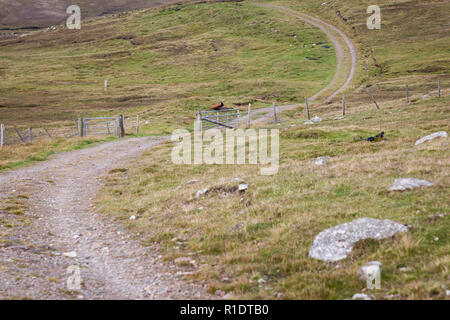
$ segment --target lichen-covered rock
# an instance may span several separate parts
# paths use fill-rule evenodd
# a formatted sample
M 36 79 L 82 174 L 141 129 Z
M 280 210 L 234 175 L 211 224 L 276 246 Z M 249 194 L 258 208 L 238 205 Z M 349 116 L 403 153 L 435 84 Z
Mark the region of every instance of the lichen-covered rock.
M 407 227 L 391 220 L 380 220 L 369 218 L 361 218 L 348 223 L 345 223 L 323 231 L 317 235 L 309 252 L 309 257 L 324 261 L 338 261 L 346 258 L 353 248 L 354 244 L 359 241 L 365 239 L 382 239 L 390 237 L 399 232 L 406 232 L 408 231 Z
M 399 178 L 394 181 L 394 182 L 388 190 L 389 191 L 402 191 L 409 190 L 420 187 L 425 186 L 430 186 L 434 185 L 432 183 L 425 180 L 418 179 L 414 178 Z
M 437 132 L 424 137 L 420 139 L 415 142 L 415 145 L 418 145 L 423 143 L 427 141 L 442 137 L 443 138 L 447 138 L 448 136 L 447 132 L 443 131 L 439 131 L 441 132 Z

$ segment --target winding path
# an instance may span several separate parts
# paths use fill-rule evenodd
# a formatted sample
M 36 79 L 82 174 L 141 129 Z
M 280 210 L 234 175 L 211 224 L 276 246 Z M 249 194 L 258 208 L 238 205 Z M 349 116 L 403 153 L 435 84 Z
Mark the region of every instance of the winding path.
M 28 167 L 10 171 L 0 174 L 0 199 L 21 199 L 30 209 L 24 216 L 32 223 L 19 224 L 10 230 L 0 223 L 0 299 L 16 298 L 49 299 L 208 299 L 213 297 L 205 293 L 206 288 L 198 284 L 185 282 L 182 270 L 170 263 L 162 262 L 157 248 L 144 247 L 130 236 L 120 225 L 98 215 L 91 204 L 102 187 L 102 180 L 111 169 L 128 165 L 131 159 L 137 157 L 145 150 L 166 141 L 167 137 L 146 137 L 104 143 L 86 149 L 57 154 L 47 161 Z M 278 6 L 264 5 L 294 16 L 323 30 L 330 38 L 336 48 L 337 60 L 336 74 L 331 83 L 311 98 L 316 100 L 337 85 L 343 73 L 347 49 L 351 57 L 351 68 L 345 82 L 326 99 L 329 100 L 347 88 L 354 76 L 356 65 L 356 50 L 349 38 L 334 26 L 315 18 Z M 80 267 L 82 288 L 77 292 L 67 290 L 68 269 L 72 266 Z M 271 108 L 255 110 L 254 114 L 270 114 Z M 281 106 L 280 111 L 292 109 L 299 105 Z M 68 252 L 75 252 L 72 256 L 64 256 Z M 342 39 L 346 44 L 346 49 L 341 45 Z

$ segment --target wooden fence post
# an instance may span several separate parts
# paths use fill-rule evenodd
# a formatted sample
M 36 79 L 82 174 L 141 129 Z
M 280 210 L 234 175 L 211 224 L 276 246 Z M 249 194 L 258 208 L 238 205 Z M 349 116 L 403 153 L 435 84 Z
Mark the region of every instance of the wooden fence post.
M 140 117 L 138 114 L 136 117 L 136 134 L 139 134 L 140 118 Z
M 249 103 L 248 108 L 248 114 L 247 127 L 250 128 L 251 124 L 251 103 Z
M 240 124 L 240 110 L 238 110 L 237 113 L 237 128 L 239 128 Z
M 406 87 L 406 103 L 409 104 L 409 88 L 407 84 Z
M 5 144 L 5 125 L 2 123 L 1 122 L 0 129 L 0 145 L 2 148 Z
M 43 127 L 44 130 L 48 136 L 52 139 L 53 139 L 53 138 L 45 127 Z
M 79 130 L 78 132 L 80 137 L 83 137 L 85 135 L 84 130 L 84 120 L 83 118 L 79 118 L 78 121 L 78 126 Z
M 374 103 L 376 106 L 378 110 L 380 110 L 379 105 L 377 103 L 370 90 L 368 90 L 368 93 L 371 99 Z
M 277 117 L 277 112 L 275 103 L 273 103 L 274 120 L 274 122 L 278 122 Z
M 196 128 L 194 128 L 200 132 L 202 132 L 202 115 L 201 111 L 197 111 L 196 120 Z
M 342 115 L 345 116 L 345 96 L 343 96 L 342 99 Z
M 119 137 L 122 138 L 125 136 L 124 120 L 124 116 L 123 115 L 119 115 Z
M 15 130 L 19 137 L 22 142 L 25 142 L 25 140 L 22 136 L 17 128 L 15 128 Z
M 29 139 L 31 143 L 33 140 L 33 136 L 32 127 L 30 127 L 29 130 Z
M 440 79 L 438 79 L 438 97 L 441 97 L 441 90 Z
M 306 110 L 307 116 L 307 120 L 310 120 L 310 115 L 309 111 L 308 98 L 305 99 Z

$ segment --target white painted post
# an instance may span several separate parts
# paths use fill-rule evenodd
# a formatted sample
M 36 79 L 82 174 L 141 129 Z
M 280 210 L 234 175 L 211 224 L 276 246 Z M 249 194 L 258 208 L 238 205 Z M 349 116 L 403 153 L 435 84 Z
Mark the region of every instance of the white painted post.
M 0 145 L 2 148 L 5 144 L 5 125 L 2 123 L 1 122 L 0 129 Z
M 273 103 L 273 107 L 274 117 L 274 122 L 278 122 L 277 119 L 277 114 L 276 107 L 275 103 Z
M 140 123 L 139 119 L 139 115 L 137 115 L 136 118 L 136 134 L 139 134 L 139 127 Z
M 249 103 L 248 108 L 248 116 L 247 127 L 250 128 L 251 124 L 251 103 Z
M 104 89 L 106 92 L 108 88 L 108 80 L 105 80 Z

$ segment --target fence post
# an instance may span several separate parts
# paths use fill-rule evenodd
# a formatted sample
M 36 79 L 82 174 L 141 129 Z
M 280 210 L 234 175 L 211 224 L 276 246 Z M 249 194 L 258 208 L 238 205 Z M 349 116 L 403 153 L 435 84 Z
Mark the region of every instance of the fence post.
M 247 127 L 250 128 L 251 124 L 251 103 L 249 103 L 248 108 L 248 114 Z
M 309 111 L 308 98 L 306 98 L 305 101 L 306 106 L 307 120 L 310 120 L 310 115 Z
M 198 111 L 197 114 L 197 128 L 201 133 L 202 131 L 202 115 L 201 111 Z
M 5 125 L 2 123 L 1 122 L 0 129 L 0 145 L 2 148 L 5 144 Z
M 138 114 L 136 117 L 136 134 L 139 134 L 140 118 L 140 117 Z
M 343 96 L 342 99 L 342 115 L 345 116 L 345 96 Z
M 240 110 L 238 110 L 237 113 L 237 128 L 239 128 L 240 124 Z
M 277 112 L 275 103 L 273 103 L 273 108 L 274 118 L 274 122 L 278 122 L 277 117 Z
M 30 127 L 29 130 L 29 137 L 31 143 L 33 140 L 33 136 L 32 127 Z
M 44 130 L 51 139 L 53 139 L 53 138 L 46 128 L 44 126 L 43 128 Z
M 368 90 L 368 93 L 371 99 L 374 103 L 376 106 L 378 110 L 380 110 L 379 105 L 377 103 L 370 90 Z
M 438 97 L 441 97 L 441 90 L 440 79 L 438 79 Z
M 108 87 L 108 80 L 105 80 L 104 89 L 104 91 L 107 91 Z
M 122 138 L 125 136 L 124 120 L 124 116 L 123 115 L 119 115 L 119 137 Z
M 406 103 L 409 104 L 409 88 L 407 84 L 406 87 Z

